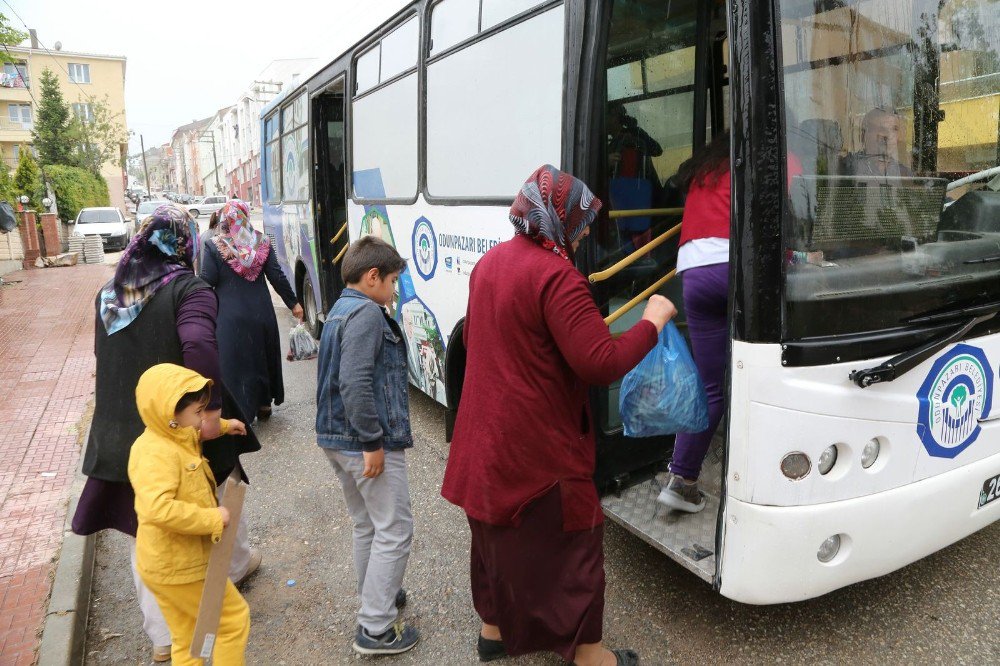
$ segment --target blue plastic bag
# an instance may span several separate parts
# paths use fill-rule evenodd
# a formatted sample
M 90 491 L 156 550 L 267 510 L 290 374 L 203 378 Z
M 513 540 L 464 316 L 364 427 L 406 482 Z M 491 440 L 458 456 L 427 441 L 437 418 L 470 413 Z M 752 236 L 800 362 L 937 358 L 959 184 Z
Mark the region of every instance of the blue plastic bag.
M 701 379 L 682 335 L 671 321 L 661 332 L 658 344 L 622 381 L 619 397 L 620 412 L 624 427 L 626 437 L 647 437 L 681 433 L 695 433 L 705 431 L 709 426 L 707 398 Z

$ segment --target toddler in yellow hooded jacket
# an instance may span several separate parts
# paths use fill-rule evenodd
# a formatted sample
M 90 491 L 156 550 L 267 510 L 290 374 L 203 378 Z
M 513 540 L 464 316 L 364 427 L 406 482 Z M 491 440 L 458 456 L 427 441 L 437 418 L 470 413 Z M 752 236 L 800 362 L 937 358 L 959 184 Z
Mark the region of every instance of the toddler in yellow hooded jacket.
M 172 635 L 172 663 L 176 666 L 203 663 L 189 654 L 212 544 L 220 540 L 224 526 L 229 520 L 228 512 L 217 505 L 215 480 L 202 451 L 199 432 L 201 413 L 208 401 L 212 382 L 195 372 L 174 364 L 159 364 L 149 369 L 141 377 L 135 391 L 138 410 L 146 428 L 130 449 L 128 475 L 135 494 L 135 509 L 138 519 L 136 542 L 136 565 L 142 580 L 156 597 Z M 215 666 L 242 665 L 249 632 L 249 608 L 231 581 L 227 582 L 220 623 L 212 656 Z M 222 420 L 223 433 L 245 427 L 241 422 Z

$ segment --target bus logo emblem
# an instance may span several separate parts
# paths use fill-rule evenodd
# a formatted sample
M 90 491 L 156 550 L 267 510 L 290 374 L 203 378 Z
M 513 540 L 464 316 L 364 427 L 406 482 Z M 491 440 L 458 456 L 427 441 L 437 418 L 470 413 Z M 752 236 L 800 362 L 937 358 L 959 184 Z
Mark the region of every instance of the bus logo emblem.
M 421 216 L 415 223 L 412 238 L 412 256 L 417 273 L 425 280 L 430 280 L 434 275 L 438 261 L 438 249 L 436 236 L 429 220 Z
M 963 344 L 959 344 L 935 362 L 917 393 L 919 408 L 918 412 L 917 433 L 930 456 L 942 458 L 954 458 L 976 441 L 981 431 L 980 420 L 988 416 L 992 405 L 993 371 L 982 349 Z

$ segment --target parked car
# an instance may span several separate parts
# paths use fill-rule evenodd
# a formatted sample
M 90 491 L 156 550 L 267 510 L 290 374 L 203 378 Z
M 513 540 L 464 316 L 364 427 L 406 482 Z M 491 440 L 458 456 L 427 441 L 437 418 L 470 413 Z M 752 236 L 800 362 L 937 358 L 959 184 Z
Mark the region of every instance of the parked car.
M 163 199 L 144 201 L 139 204 L 136 213 L 136 219 L 140 222 L 150 215 L 161 205 L 171 203 L 170 201 Z
M 202 201 L 188 205 L 188 209 L 193 217 L 197 218 L 202 214 L 208 215 L 221 209 L 227 201 L 227 197 L 220 195 L 206 196 Z
M 111 207 L 95 207 L 81 209 L 74 223 L 73 234 L 82 236 L 93 235 L 100 235 L 105 249 L 124 249 L 135 233 L 135 224 L 124 215 L 120 209 Z

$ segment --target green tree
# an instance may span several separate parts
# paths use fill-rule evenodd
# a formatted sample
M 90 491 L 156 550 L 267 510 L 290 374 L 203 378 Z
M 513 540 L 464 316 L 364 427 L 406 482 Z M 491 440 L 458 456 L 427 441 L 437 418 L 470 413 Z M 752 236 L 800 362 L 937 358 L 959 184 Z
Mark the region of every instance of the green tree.
M 30 200 L 26 208 L 37 210 L 41 210 L 41 200 L 44 196 L 39 167 L 28 147 L 22 146 L 20 152 L 19 162 L 13 178 L 14 186 L 18 197 L 26 194 Z
M 99 174 L 104 164 L 112 162 L 124 168 L 126 157 L 122 150 L 123 144 L 127 144 L 127 132 L 118 120 L 119 115 L 112 112 L 105 96 L 104 100 L 90 102 L 91 116 L 87 119 L 73 118 L 70 123 L 70 130 L 75 148 L 73 155 L 68 163 L 90 170 L 92 173 Z
M 16 206 L 16 200 L 18 195 L 10 174 L 4 166 L 0 164 L 0 200 L 6 201 L 12 205 Z
M 14 29 L 10 27 L 9 21 L 5 15 L 0 12 L 0 44 L 5 45 L 16 45 L 25 40 L 28 36 L 27 34 Z M 7 54 L 5 50 L 0 50 L 0 62 L 8 63 L 13 61 Z
M 58 79 L 50 69 L 46 67 L 41 76 L 41 91 L 32 136 L 34 146 L 38 152 L 39 158 L 43 165 L 71 163 L 76 140 L 69 109 L 64 100 Z

